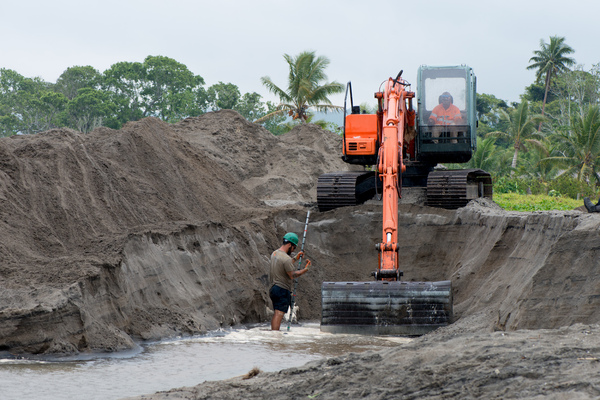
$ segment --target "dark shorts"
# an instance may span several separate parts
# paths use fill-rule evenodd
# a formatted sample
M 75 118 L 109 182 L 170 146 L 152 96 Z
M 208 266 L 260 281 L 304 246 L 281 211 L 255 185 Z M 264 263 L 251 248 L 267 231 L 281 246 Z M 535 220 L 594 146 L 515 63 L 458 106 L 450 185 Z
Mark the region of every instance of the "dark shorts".
M 275 285 L 270 288 L 269 295 L 272 301 L 274 309 L 286 313 L 291 304 L 291 292 L 288 290 L 280 287 Z

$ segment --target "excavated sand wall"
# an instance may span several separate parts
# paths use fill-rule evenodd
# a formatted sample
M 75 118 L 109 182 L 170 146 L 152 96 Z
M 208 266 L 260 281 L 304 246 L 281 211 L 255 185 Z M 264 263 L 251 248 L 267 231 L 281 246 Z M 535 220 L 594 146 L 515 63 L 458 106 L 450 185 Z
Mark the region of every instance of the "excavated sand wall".
M 304 210 L 299 207 L 275 211 L 274 221 L 256 221 L 244 227 L 227 227 L 214 223 L 187 227 L 181 231 L 168 234 L 149 233 L 130 237 L 123 248 L 122 261 L 117 265 L 104 265 L 99 274 L 82 280 L 64 289 L 21 292 L 21 309 L 2 313 L 0 335 L 5 346 L 30 352 L 69 352 L 88 349 L 117 350 L 133 346 L 133 339 L 150 339 L 203 332 L 224 326 L 267 321 L 270 303 L 266 295 L 266 275 L 267 257 L 273 246 L 263 232 L 271 230 L 267 236 L 272 237 L 289 230 L 300 232 L 303 226 Z M 600 249 L 597 244 L 600 219 L 577 212 L 563 213 L 506 213 L 486 204 L 472 204 L 465 208 L 449 211 L 411 205 L 400 206 L 400 234 L 405 240 L 400 250 L 401 267 L 407 280 L 453 280 L 455 322 L 462 330 L 527 329 L 554 328 L 579 323 L 600 323 L 596 310 L 600 305 L 597 265 Z M 299 281 L 298 300 L 301 318 L 313 320 L 320 318 L 320 284 L 324 281 L 370 281 L 369 273 L 376 268 L 377 258 L 374 246 L 381 234 L 381 214 L 379 205 L 373 204 L 321 213 L 313 211 L 305 250 L 316 265 Z M 5 290 L 2 295 L 16 304 L 16 295 L 9 296 Z
M 463 329 L 497 329 L 501 330 L 554 328 L 579 323 L 600 323 L 600 315 L 595 311 L 600 305 L 600 219 L 597 215 L 584 214 L 578 211 L 524 213 L 506 212 L 491 202 L 481 200 L 456 211 L 443 210 L 415 205 L 401 205 L 399 212 L 400 268 L 404 273 L 404 280 L 423 281 L 452 280 L 455 318 Z M 320 289 L 311 287 L 314 276 L 318 284 L 323 281 L 368 281 L 377 264 L 376 243 L 381 240 L 381 207 L 377 203 L 355 207 L 338 209 L 330 212 L 311 214 L 307 252 L 316 262 L 310 278 L 301 283 L 303 287 L 311 286 L 307 295 L 311 300 L 307 310 L 299 310 L 302 316 L 313 319 L 320 318 Z M 285 229 L 301 231 L 303 222 L 302 213 L 298 212 L 296 218 L 281 222 Z
M 260 221 L 251 221 L 252 226 L 226 227 L 220 224 L 208 223 L 202 226 L 188 226 L 181 232 L 132 235 L 124 246 L 121 261 L 116 265 L 105 264 L 97 273 L 64 288 L 18 289 L 5 289 L 0 293 L 4 305 L 0 320 L 0 342 L 3 348 L 11 351 L 35 353 L 50 352 L 75 352 L 83 350 L 115 351 L 134 347 L 134 340 L 152 340 L 179 335 L 195 334 L 228 326 L 252 322 L 264 321 L 267 317 L 266 277 L 264 267 L 269 249 Z

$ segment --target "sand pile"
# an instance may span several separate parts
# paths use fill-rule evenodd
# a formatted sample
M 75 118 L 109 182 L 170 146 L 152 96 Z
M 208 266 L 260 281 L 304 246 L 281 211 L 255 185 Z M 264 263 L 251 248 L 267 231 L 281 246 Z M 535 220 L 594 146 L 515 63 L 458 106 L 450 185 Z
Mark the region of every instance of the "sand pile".
M 258 198 L 264 200 L 271 205 L 281 205 L 291 203 L 314 203 L 316 199 L 316 178 L 326 172 L 346 170 L 363 170 L 360 166 L 351 166 L 343 162 L 340 157 L 342 143 L 340 137 L 313 125 L 298 126 L 288 133 L 278 137 L 274 136 L 259 125 L 249 123 L 236 112 L 222 111 L 217 113 L 208 113 L 198 118 L 186 119 L 173 127 L 175 131 L 185 136 L 191 143 L 204 151 L 207 156 L 241 181 L 242 185 Z
M 119 349 L 133 346 L 132 339 L 147 339 L 200 332 L 242 322 L 257 322 L 266 319 L 265 262 L 281 235 L 273 219 L 273 210 L 261 200 L 276 200 L 290 205 L 314 201 L 316 177 L 326 168 L 345 169 L 345 163 L 331 155 L 340 145 L 340 138 L 315 126 L 299 128 L 278 139 L 260 126 L 251 124 L 234 112 L 222 111 L 170 125 L 153 118 L 127 124 L 120 132 L 102 128 L 86 135 L 62 128 L 33 136 L 17 136 L 0 140 L 0 230 L 4 239 L 0 248 L 0 348 L 14 352 L 64 352 Z
M 69 281 L 87 273 L 80 264 L 95 265 L 92 255 L 102 258 L 116 250 L 112 240 L 136 231 L 192 221 L 223 222 L 245 218 L 251 207 L 258 207 L 262 204 L 238 183 L 237 179 L 188 143 L 169 126 L 156 119 L 149 118 L 126 126 L 118 132 L 102 128 L 86 136 L 69 130 L 55 130 L 33 136 L 15 136 L 0 140 L 0 198 L 2 202 L 0 228 L 5 239 L 0 251 L 2 274 L 6 285 L 16 284 L 10 276 L 29 268 L 36 273 L 47 271 L 41 276 L 30 276 L 45 283 L 50 279 Z M 79 265 L 72 272 L 75 276 L 64 273 L 73 262 Z

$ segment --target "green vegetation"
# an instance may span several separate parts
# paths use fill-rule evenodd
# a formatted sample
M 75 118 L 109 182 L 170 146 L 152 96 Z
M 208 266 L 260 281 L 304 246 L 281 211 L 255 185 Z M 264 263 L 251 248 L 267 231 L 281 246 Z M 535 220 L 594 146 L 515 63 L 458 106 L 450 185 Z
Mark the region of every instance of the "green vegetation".
M 594 186 L 582 181 L 578 180 L 574 177 L 566 174 L 564 174 L 548 182 L 542 180 L 529 177 L 515 176 L 500 176 L 494 180 L 494 193 L 516 193 L 525 195 L 528 194 L 548 194 L 551 192 L 563 196 L 574 198 L 580 196 L 594 197 L 597 192 Z
M 534 56 L 528 61 L 533 62 L 527 68 L 537 70 L 537 80 L 540 81 L 543 76 L 545 80 L 544 87 L 544 95 L 541 114 L 543 117 L 547 100 L 548 94 L 552 81 L 553 77 L 561 73 L 569 71 L 568 67 L 575 64 L 575 59 L 566 56 L 575 52 L 572 48 L 564 43 L 565 37 L 552 36 L 549 43 L 545 43 L 542 38 L 540 42 L 540 49 L 534 51 Z
M 209 111 L 224 109 L 233 109 L 252 122 L 272 111 L 276 107 L 269 102 L 264 103 L 259 93 L 246 93 L 242 95 L 235 84 L 220 82 L 207 88 L 202 77 L 194 74 L 182 63 L 164 56 L 149 56 L 142 62 L 118 62 L 102 73 L 90 66 L 76 66 L 67 68 L 55 83 L 45 82 L 39 78 L 27 78 L 12 70 L 0 68 L 0 135 L 32 134 L 58 127 L 68 127 L 86 133 L 100 126 L 119 129 L 127 122 L 150 116 L 156 117 L 168 122 L 176 122 L 188 117 L 197 116 Z
M 494 180 L 494 191 L 493 198 L 495 202 L 503 208 L 510 211 L 532 211 L 555 210 L 571 210 L 583 206 L 583 197 L 598 198 L 597 188 L 568 174 L 564 174 L 548 182 L 529 177 L 507 175 L 499 177 Z
M 297 123 L 312 122 L 336 132 L 340 128 L 324 121 L 312 121 L 313 116 L 310 110 L 323 111 L 342 109 L 331 103 L 328 96 L 343 91 L 343 85 L 336 82 L 326 82 L 325 70 L 330 62 L 325 56 L 316 56 L 314 52 L 304 52 L 296 56 L 284 55 L 290 71 L 287 91 L 281 89 L 266 76 L 261 79 L 266 88 L 280 98 L 280 104 L 262 101 L 262 96 L 255 92 L 242 94 L 236 84 L 220 82 L 207 88 L 202 77 L 191 72 L 184 64 L 165 56 L 149 56 L 142 62 L 118 62 L 102 73 L 90 66 L 75 66 L 67 68 L 55 83 L 45 82 L 39 78 L 27 78 L 12 70 L 0 68 L 0 136 L 9 136 L 17 134 L 32 134 L 59 127 L 67 127 L 86 133 L 100 126 L 118 129 L 128 122 L 151 116 L 173 123 L 188 117 L 198 116 L 207 112 L 228 109 L 236 110 L 249 121 L 260 123 L 274 134 L 286 133 Z
M 468 166 L 484 169 L 492 174 L 494 182 L 494 199 L 501 205 L 506 204 L 508 194 L 522 195 L 515 204 L 505 205 L 510 209 L 526 210 L 575 208 L 582 205 L 582 198 L 586 196 L 597 199 L 600 192 L 600 64 L 596 64 L 586 71 L 582 65 L 571 69 L 576 63 L 574 59 L 567 56 L 575 52 L 562 37 L 552 36 L 549 43 L 541 41 L 539 50 L 534 50 L 528 68 L 536 71 L 536 81 L 526 88 L 519 103 L 509 104 L 489 94 L 478 94 L 477 110 L 479 123 L 478 136 L 478 149 Z M 573 207 L 559 203 L 557 199 L 573 200 Z M 557 196 L 550 199 L 542 197 L 550 194 Z
M 491 132 L 486 136 L 505 136 L 509 143 L 513 143 L 514 153 L 511 166 L 514 170 L 517 166 L 518 154 L 520 150 L 527 151 L 526 144 L 535 144 L 539 143 L 536 139 L 540 136 L 536 134 L 536 127 L 537 123 L 542 121 L 541 117 L 529 115 L 529 106 L 527 101 L 524 101 L 509 113 L 504 110 L 500 110 L 501 118 L 506 122 L 505 131 L 497 131 Z
M 522 211 L 527 212 L 538 211 L 561 210 L 572 210 L 583 205 L 583 200 L 577 200 L 566 197 L 561 197 L 545 195 L 524 195 L 516 193 L 501 193 L 499 194 L 494 194 L 494 200 L 499 206 L 508 211 Z

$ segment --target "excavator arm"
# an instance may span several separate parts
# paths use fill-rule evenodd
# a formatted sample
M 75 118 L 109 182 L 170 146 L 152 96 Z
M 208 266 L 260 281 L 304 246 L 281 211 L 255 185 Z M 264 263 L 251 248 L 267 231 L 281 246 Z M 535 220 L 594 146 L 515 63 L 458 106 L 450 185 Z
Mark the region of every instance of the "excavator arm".
M 401 80 L 401 71 L 395 79 L 389 78 L 384 87 L 384 91 L 375 93 L 381 107 L 378 113 L 377 136 L 379 144 L 376 169 L 378 178 L 382 180 L 382 242 L 375 245 L 380 255 L 378 269 L 372 274 L 376 277 L 374 282 L 323 282 L 322 287 L 322 307 L 321 330 L 325 332 L 342 333 L 421 335 L 449 323 L 452 315 L 451 281 L 431 282 L 409 282 L 399 281 L 402 274 L 399 267 L 398 201 L 401 195 L 401 175 L 406 169 L 403 159 L 405 133 L 415 124 L 415 114 L 411 107 L 415 92 L 405 91 L 406 82 Z
M 405 83 L 401 78 L 402 70 L 395 79 L 389 78 L 385 86 L 384 92 L 377 92 L 376 97 L 382 98 L 382 123 L 381 144 L 379 150 L 379 162 L 377 166 L 378 173 L 383 182 L 382 200 L 383 204 L 383 241 L 376 246 L 380 253 L 378 270 L 375 275 L 377 280 L 399 280 L 398 263 L 398 201 L 401 195 L 401 173 L 407 170 L 403 162 L 402 151 L 404 144 L 404 135 L 405 129 L 408 124 L 407 102 L 414 98 L 414 93 L 405 90 Z

